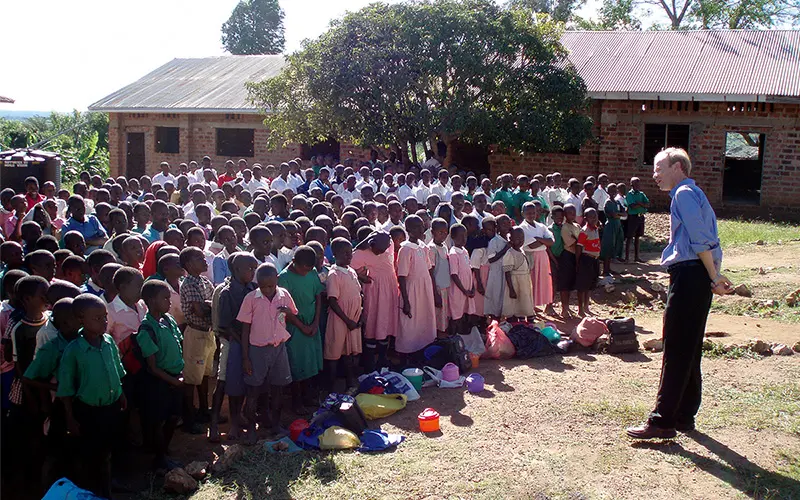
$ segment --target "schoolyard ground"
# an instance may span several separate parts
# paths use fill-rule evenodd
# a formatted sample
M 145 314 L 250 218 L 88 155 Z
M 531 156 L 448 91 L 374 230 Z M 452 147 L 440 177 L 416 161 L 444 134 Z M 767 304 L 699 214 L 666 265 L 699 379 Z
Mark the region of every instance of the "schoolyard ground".
M 739 498 L 778 499 L 800 498 L 800 356 L 759 356 L 743 348 L 723 348 L 730 344 L 745 345 L 752 337 L 793 346 L 800 338 L 800 307 L 785 305 L 784 296 L 800 287 L 800 226 L 725 220 L 719 225 L 725 251 L 724 272 L 737 284 L 746 283 L 753 295 L 716 298 L 706 332 L 713 332 L 715 346 L 709 345 L 704 361 L 704 400 L 697 422 L 698 432 L 669 441 L 637 443 L 625 438 L 624 428 L 645 418 L 655 399 L 662 354 L 648 351 L 614 357 L 578 348 L 566 355 L 529 360 L 481 361 L 477 371 L 486 377 L 486 390 L 477 396 L 464 390 L 423 389 L 422 398 L 389 418 L 371 423 L 408 437 L 395 451 L 376 454 L 349 452 L 303 452 L 292 455 L 270 455 L 260 445 L 249 448 L 244 457 L 225 473 L 209 475 L 190 498 L 200 500 L 283 498 L 413 498 L 662 499 L 686 498 L 713 499 Z M 667 284 L 667 276 L 657 267 L 658 249 L 668 235 L 668 218 L 654 213 L 648 221 L 647 265 L 613 265 L 621 273 L 612 292 L 601 288 L 594 293 L 595 309 L 602 316 L 633 315 L 639 327 L 640 341 L 659 337 L 665 291 L 653 291 L 652 283 Z M 186 463 L 193 460 L 213 461 L 228 444 L 208 445 L 204 438 L 178 434 L 172 446 L 175 457 Z M 131 468 L 131 485 L 143 491 L 124 497 L 146 499 L 177 498 L 162 491 L 163 479 L 137 472 Z M 430 436 L 418 432 L 416 416 L 425 407 L 433 407 L 441 413 L 441 432 Z M 568 334 L 577 322 L 557 323 Z

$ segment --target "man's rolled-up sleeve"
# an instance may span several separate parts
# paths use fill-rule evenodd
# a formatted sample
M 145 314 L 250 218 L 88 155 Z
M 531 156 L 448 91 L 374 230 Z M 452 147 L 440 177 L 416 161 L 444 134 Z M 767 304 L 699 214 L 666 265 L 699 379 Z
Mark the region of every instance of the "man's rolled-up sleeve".
M 689 189 L 681 189 L 676 194 L 674 200 L 676 204 L 677 213 L 686 231 L 692 251 L 698 254 L 702 252 L 710 250 L 719 244 L 713 232 L 709 221 L 706 221 L 703 216 L 699 199 L 693 191 Z

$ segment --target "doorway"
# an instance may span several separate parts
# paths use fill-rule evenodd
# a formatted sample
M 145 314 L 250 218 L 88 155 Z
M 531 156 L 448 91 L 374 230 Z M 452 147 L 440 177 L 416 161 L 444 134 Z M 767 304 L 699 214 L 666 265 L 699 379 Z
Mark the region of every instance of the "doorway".
M 133 133 L 129 132 L 126 136 L 126 177 L 129 179 L 134 178 L 138 179 L 145 174 L 145 142 L 144 133 Z
M 301 152 L 300 156 L 302 160 L 307 161 L 316 156 L 323 156 L 331 155 L 336 162 L 340 161 L 339 157 L 340 155 L 340 142 L 333 139 L 328 139 L 327 141 L 318 143 L 312 145 L 304 144 L 301 145 Z
M 727 132 L 724 165 L 723 192 L 723 202 L 732 204 L 760 205 L 760 200 L 764 152 L 765 134 L 741 132 Z

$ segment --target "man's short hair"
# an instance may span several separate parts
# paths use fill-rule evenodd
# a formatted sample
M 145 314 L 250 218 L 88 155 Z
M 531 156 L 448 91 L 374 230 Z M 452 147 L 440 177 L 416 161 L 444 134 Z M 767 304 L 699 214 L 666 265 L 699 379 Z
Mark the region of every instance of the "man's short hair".
M 675 163 L 679 163 L 681 169 L 686 176 L 691 176 L 692 164 L 689 155 L 685 149 L 681 148 L 670 147 L 665 149 L 658 153 L 655 159 L 655 163 L 660 162 L 663 158 L 667 158 L 670 166 Z

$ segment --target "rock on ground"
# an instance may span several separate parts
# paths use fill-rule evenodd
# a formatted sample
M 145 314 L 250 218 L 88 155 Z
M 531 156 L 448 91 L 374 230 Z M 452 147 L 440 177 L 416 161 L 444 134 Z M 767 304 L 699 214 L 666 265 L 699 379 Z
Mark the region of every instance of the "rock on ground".
M 747 349 L 759 355 L 763 355 L 771 353 L 771 346 L 767 343 L 759 339 L 752 339 L 746 346 Z
M 793 353 L 792 349 L 788 347 L 788 346 L 784 344 L 777 343 L 771 345 L 771 350 L 772 354 L 777 355 L 785 356 L 792 355 Z
M 661 352 L 663 349 L 663 339 L 651 339 L 643 342 L 642 347 L 647 350 L 654 352 Z
M 733 292 L 737 295 L 745 297 L 752 297 L 752 292 L 746 284 L 741 284 L 737 286 L 736 286 Z
M 197 481 L 192 477 L 182 468 L 177 468 L 168 472 L 165 477 L 164 488 L 167 491 L 179 494 L 185 494 L 195 491 L 198 487 Z
M 204 478 L 207 472 L 208 466 L 208 462 L 202 461 L 195 461 L 190 463 L 185 467 L 185 471 L 196 480 L 200 480 Z
M 214 463 L 213 468 L 215 472 L 225 471 L 243 456 L 245 452 L 245 450 L 243 446 L 239 444 L 235 444 L 226 448 L 222 456 Z

